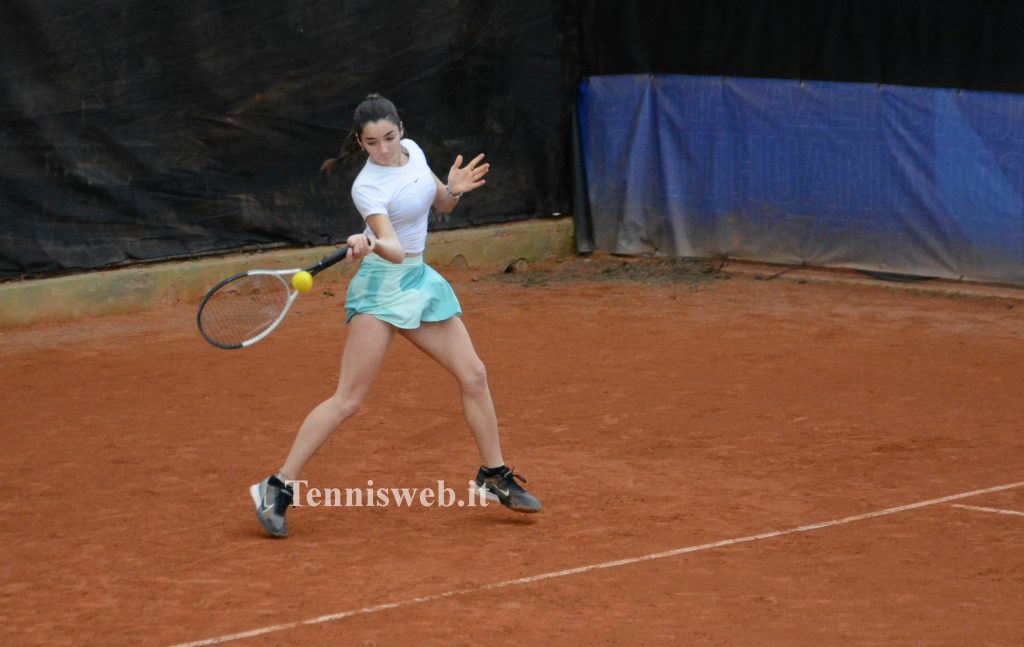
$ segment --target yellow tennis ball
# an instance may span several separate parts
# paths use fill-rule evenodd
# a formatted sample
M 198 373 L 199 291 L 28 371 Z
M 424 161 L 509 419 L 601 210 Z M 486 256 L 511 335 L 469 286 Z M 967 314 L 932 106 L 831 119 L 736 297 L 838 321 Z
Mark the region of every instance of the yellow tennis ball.
M 300 271 L 293 276 L 292 282 L 293 286 L 298 292 L 303 293 L 308 292 L 313 286 L 313 277 L 308 271 Z

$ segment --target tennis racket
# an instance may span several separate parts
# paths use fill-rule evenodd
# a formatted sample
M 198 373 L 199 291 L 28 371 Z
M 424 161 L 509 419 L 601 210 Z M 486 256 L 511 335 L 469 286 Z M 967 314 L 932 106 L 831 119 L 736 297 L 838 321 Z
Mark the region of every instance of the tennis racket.
M 200 303 L 197 318 L 198 328 L 204 339 L 211 344 L 221 349 L 238 349 L 247 347 L 265 338 L 279 325 L 300 293 L 292 284 L 292 278 L 303 270 L 313 276 L 344 259 L 349 247 L 344 246 L 309 267 L 302 269 L 272 270 L 250 270 L 224 279 L 209 290 Z

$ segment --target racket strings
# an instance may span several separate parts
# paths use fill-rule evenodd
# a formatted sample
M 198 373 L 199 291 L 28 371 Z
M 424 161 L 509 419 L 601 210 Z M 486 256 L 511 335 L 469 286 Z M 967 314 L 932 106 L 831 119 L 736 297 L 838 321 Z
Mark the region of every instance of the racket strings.
M 212 294 L 203 307 L 200 317 L 200 326 L 207 337 L 219 345 L 234 346 L 253 339 L 273 325 L 287 305 L 290 292 L 285 282 L 278 275 L 246 275 L 226 284 Z

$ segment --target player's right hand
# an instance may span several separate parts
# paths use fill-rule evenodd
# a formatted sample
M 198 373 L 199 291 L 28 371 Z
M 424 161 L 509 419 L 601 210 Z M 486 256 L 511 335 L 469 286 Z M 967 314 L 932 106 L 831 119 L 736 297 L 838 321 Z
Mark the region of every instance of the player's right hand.
M 360 260 L 369 254 L 373 248 L 373 241 L 366 234 L 356 234 L 348 237 L 347 242 L 349 249 L 347 256 L 349 260 Z

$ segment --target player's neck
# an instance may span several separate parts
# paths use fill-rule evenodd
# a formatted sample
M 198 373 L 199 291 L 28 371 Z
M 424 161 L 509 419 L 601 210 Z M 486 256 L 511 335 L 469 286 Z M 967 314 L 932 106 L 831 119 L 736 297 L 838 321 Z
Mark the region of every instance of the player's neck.
M 396 158 L 385 163 L 378 162 L 370 158 L 370 162 L 377 166 L 390 167 L 401 167 L 406 165 L 410 159 L 408 152 L 403 147 Z

